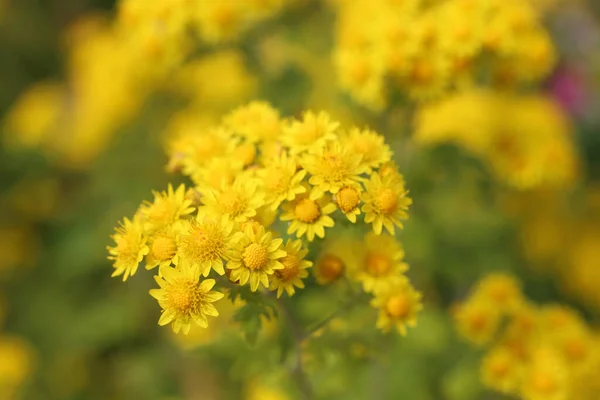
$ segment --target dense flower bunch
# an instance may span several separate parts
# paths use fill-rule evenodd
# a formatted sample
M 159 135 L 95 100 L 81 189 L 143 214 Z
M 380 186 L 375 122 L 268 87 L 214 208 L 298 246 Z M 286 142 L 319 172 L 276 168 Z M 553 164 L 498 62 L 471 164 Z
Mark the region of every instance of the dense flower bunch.
M 381 109 L 387 104 L 389 81 L 412 99 L 421 100 L 437 97 L 453 89 L 467 87 L 480 82 L 506 87 L 535 82 L 546 76 L 555 63 L 555 50 L 547 32 L 541 26 L 539 9 L 529 2 L 520 0 L 460 0 L 438 1 L 412 0 L 359 0 L 336 2 L 339 14 L 334 59 L 342 88 L 358 102 L 373 109 Z
M 469 297 L 456 307 L 454 315 L 456 324 L 461 335 L 477 346 L 487 348 L 481 366 L 481 377 L 484 384 L 493 390 L 527 400 L 570 399 L 596 399 L 600 389 L 596 378 L 600 365 L 600 334 L 586 323 L 574 310 L 559 305 L 539 306 L 531 303 L 524 297 L 516 280 L 506 274 L 492 274 L 481 280 Z
M 319 283 L 330 283 L 347 272 L 348 278 L 361 283 L 364 291 L 374 295 L 372 305 L 380 311 L 378 326 L 386 331 L 395 326 L 404 334 L 407 325 L 414 325 L 421 298 L 404 274 L 408 267 L 403 261 L 404 251 L 395 236 L 397 228 L 402 228 L 411 200 L 408 196 L 403 177 L 391 161 L 392 153 L 381 135 L 366 128 L 344 129 L 326 113 L 307 111 L 300 118 L 282 119 L 276 109 L 263 102 L 252 102 L 231 112 L 216 126 L 184 129 L 169 145 L 169 168 L 187 175 L 195 185 L 186 191 L 184 185 L 154 194 L 154 201 L 142 204 L 133 218 L 124 220 L 113 237 L 117 245 L 108 249 L 114 264 L 114 276 L 122 276 L 124 281 L 135 273 L 140 262 L 145 261 L 146 269 L 158 268 L 157 282 L 161 288 L 150 291 L 164 310 L 158 324 L 173 323 L 174 330 L 188 332 L 193 321 L 205 327 L 209 316 L 219 315 L 212 303 L 223 297 L 222 293 L 212 290 L 218 280 L 220 287 L 249 285 L 251 292 L 267 289 L 276 292 L 278 297 L 285 293 L 292 296 L 297 288 L 302 288 L 312 266 L 311 251 L 319 239 L 340 237 L 339 231 L 360 231 L 365 241 L 351 263 L 344 263 L 341 258 L 330 255 L 326 261 L 319 259 L 316 278 Z
M 553 101 L 543 96 L 522 96 L 486 91 L 473 91 L 455 95 L 422 107 L 417 113 L 415 121 L 415 142 L 424 145 L 444 143 L 452 143 L 462 147 L 479 157 L 487 164 L 499 180 L 517 189 L 527 189 L 543 187 L 559 188 L 571 185 L 577 176 L 578 170 L 578 160 L 568 119 Z

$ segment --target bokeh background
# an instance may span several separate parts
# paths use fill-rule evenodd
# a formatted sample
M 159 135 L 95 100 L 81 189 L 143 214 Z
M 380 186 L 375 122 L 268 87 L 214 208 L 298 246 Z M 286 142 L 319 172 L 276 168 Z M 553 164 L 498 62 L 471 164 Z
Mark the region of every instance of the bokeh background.
M 387 137 L 414 201 L 402 238 L 415 284 L 424 294 L 425 307 L 416 326 L 405 339 L 360 330 L 373 322 L 357 311 L 331 325 L 330 334 L 314 340 L 314 384 L 320 397 L 332 399 L 444 399 L 457 400 L 506 398 L 485 389 L 478 376 L 481 353 L 457 336 L 449 309 L 482 277 L 493 271 L 510 272 L 522 282 L 524 294 L 537 303 L 558 303 L 575 308 L 591 326 L 600 321 L 600 8 L 596 1 L 567 1 L 544 12 L 542 22 L 556 48 L 557 59 L 547 76 L 519 91 L 499 94 L 492 85 L 439 105 L 393 95 L 384 107 L 368 108 L 343 90 L 333 56 L 338 45 L 336 29 L 342 1 L 288 0 L 276 11 L 257 19 L 232 39 L 206 29 L 204 42 L 194 43 L 183 64 L 176 48 L 189 44 L 144 42 L 144 58 L 107 33 L 117 13 L 117 4 L 108 0 L 0 0 L 0 115 L 2 122 L 0 157 L 0 399 L 285 399 L 300 396 L 282 365 L 277 321 L 267 324 L 257 344 L 249 347 L 232 323 L 183 339 L 156 325 L 159 309 L 147 292 L 153 284 L 150 274 L 140 274 L 125 285 L 109 277 L 112 271 L 106 250 L 115 223 L 151 197 L 151 191 L 183 180 L 169 172 L 166 147 L 179 119 L 191 114 L 208 125 L 233 108 L 254 99 L 267 100 L 284 115 L 297 116 L 305 109 L 324 109 L 346 124 L 368 125 Z M 549 158 L 535 171 L 545 179 L 526 181 L 513 169 L 478 149 L 472 138 L 506 128 L 519 125 L 519 134 L 536 138 L 532 148 L 544 147 L 548 136 L 559 137 L 558 160 Z M 326 291 L 299 298 L 298 308 L 309 319 L 331 307 Z M 499 127 L 472 115 L 499 115 L 512 123 Z

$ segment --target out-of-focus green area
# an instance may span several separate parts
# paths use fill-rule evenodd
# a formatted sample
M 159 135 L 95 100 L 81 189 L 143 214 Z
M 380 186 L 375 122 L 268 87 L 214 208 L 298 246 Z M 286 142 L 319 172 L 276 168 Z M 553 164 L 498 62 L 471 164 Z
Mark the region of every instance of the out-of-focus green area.
M 266 99 L 285 115 L 298 116 L 304 109 L 325 109 L 341 120 L 369 126 L 387 137 L 414 201 L 402 238 L 414 285 L 423 292 L 425 307 L 415 328 L 405 337 L 385 336 L 362 327 L 375 325 L 373 316 L 358 308 L 331 325 L 329 333 L 307 344 L 306 370 L 320 397 L 334 399 L 441 399 L 458 400 L 506 398 L 485 389 L 479 378 L 481 354 L 457 335 L 450 309 L 465 296 L 478 279 L 494 271 L 510 272 L 523 283 L 523 291 L 533 302 L 566 304 L 581 313 L 590 327 L 599 322 L 600 299 L 594 289 L 600 285 L 600 137 L 599 133 L 600 33 L 598 19 L 585 8 L 570 7 L 563 13 L 548 14 L 547 21 L 560 55 L 555 73 L 536 91 L 560 105 L 561 118 L 569 121 L 568 140 L 576 157 L 577 171 L 567 185 L 550 189 L 518 189 L 506 178 L 507 165 L 488 162 L 468 139 L 414 141 L 419 127 L 413 118 L 420 110 L 398 94 L 383 112 L 371 112 L 340 91 L 331 57 L 335 34 L 335 2 L 305 0 L 293 4 L 245 32 L 238 41 L 203 45 L 188 55 L 200 65 L 196 70 L 148 79 L 160 81 L 152 91 L 136 86 L 105 91 L 111 80 L 95 82 L 85 93 L 99 93 L 132 110 L 99 141 L 60 127 L 31 147 L 14 142 L 18 134 L 5 123 L 0 157 L 0 399 L 219 399 L 224 398 L 273 399 L 300 398 L 281 355 L 292 345 L 277 320 L 267 323 L 255 345 L 250 347 L 232 324 L 182 339 L 156 324 L 160 310 L 147 291 L 155 286 L 150 274 L 139 273 L 125 285 L 113 277 L 106 249 L 117 220 L 132 214 L 143 200 L 152 200 L 151 190 L 163 190 L 169 182 L 177 183 L 183 179 L 167 172 L 166 133 L 173 129 L 173 116 L 198 96 L 197 116 L 210 122 L 250 99 Z M 15 105 L 33 84 L 48 82 L 40 91 L 72 111 L 78 103 L 77 78 L 98 76 L 73 73 L 73 65 L 94 65 L 94 53 L 101 70 L 107 53 L 85 52 L 84 38 L 93 37 L 98 21 L 114 18 L 116 7 L 110 0 L 0 0 L 0 114 L 5 122 L 15 117 Z M 332 287 L 305 296 L 299 291 L 294 306 L 305 323 L 315 322 L 336 309 L 331 300 Z M 37 108 L 34 100 L 16 119 L 34 125 L 54 103 L 50 100 Z M 470 123 L 465 109 L 448 107 L 446 115 Z M 538 120 L 523 120 L 523 126 L 541 137 Z M 119 65 L 113 67 L 115 85 L 121 85 Z M 429 121 L 442 121 L 442 111 L 435 109 Z M 489 131 L 501 131 L 511 123 L 494 125 Z M 61 96 L 55 96 L 55 85 L 61 85 Z M 234 311 L 223 311 L 224 319 Z

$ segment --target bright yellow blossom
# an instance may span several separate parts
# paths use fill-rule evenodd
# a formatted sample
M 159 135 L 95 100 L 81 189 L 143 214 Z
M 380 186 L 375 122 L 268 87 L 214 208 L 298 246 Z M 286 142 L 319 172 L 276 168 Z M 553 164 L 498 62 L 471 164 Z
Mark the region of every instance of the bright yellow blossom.
M 332 121 L 330 116 L 326 113 L 322 111 L 317 114 L 311 111 L 308 111 L 303 114 L 302 120 L 294 120 L 284 127 L 282 141 L 290 150 L 291 154 L 298 154 L 313 149 L 318 149 L 326 144 L 326 142 L 336 139 L 336 131 L 339 126 L 339 122 Z
M 365 214 L 365 223 L 373 223 L 373 231 L 377 234 L 381 234 L 383 226 L 393 236 L 395 232 L 395 226 L 402 228 L 403 226 L 401 220 L 408 218 L 407 210 L 412 201 L 408 196 L 403 184 L 390 175 L 382 178 L 378 173 L 373 173 L 368 181 L 364 182 L 365 192 L 361 195 L 361 199 L 364 203 L 362 210 Z
M 147 233 L 152 233 L 165 228 L 174 223 L 180 218 L 193 212 L 195 207 L 191 207 L 191 201 L 185 197 L 186 191 L 185 187 L 182 183 L 175 191 L 170 183 L 166 192 L 153 192 L 154 196 L 154 202 L 146 202 L 142 205 L 139 211 L 140 217 L 143 223 L 144 228 Z
M 360 129 L 355 128 L 350 130 L 350 131 L 344 139 L 344 141 L 353 154 L 358 154 L 362 155 L 360 163 L 369 169 L 378 168 L 383 164 L 390 161 L 392 153 L 390 147 L 385 144 L 384 137 L 369 129 L 360 130 Z
M 234 132 L 252 143 L 264 141 L 267 142 L 277 140 L 280 134 L 282 128 L 282 124 L 280 120 L 279 112 L 266 102 L 255 101 L 243 106 L 239 107 L 226 116 L 224 120 L 225 124 Z
M 383 331 L 388 333 L 394 326 L 402 336 L 406 335 L 407 331 L 407 326 L 412 327 L 416 325 L 416 321 L 417 315 L 422 308 L 421 298 L 421 294 L 412 287 L 407 279 L 399 279 L 375 292 L 375 298 L 371 301 L 371 305 L 379 310 L 379 314 L 377 322 L 377 327 Z
M 360 207 L 359 207 L 361 199 L 362 187 L 359 183 L 352 185 L 342 187 L 334 196 L 334 200 L 340 210 L 352 223 L 356 223 L 357 217 L 360 213 Z
M 287 253 L 282 247 L 283 239 L 277 238 L 273 238 L 272 232 L 267 232 L 263 226 L 253 229 L 252 225 L 247 225 L 243 232 L 237 232 L 234 236 L 233 240 L 234 244 L 227 254 L 229 260 L 226 268 L 231 270 L 230 279 L 235 282 L 239 282 L 240 286 L 250 282 L 251 291 L 256 291 L 262 284 L 265 288 L 269 288 L 269 276 L 273 275 L 276 271 L 284 269 L 283 258 Z
M 203 212 L 226 216 L 230 220 L 238 222 L 243 222 L 253 217 L 257 214 L 257 209 L 264 205 L 264 192 L 259 188 L 258 183 L 255 179 L 249 179 L 243 176 L 239 176 L 231 185 L 224 185 L 219 188 L 212 188 L 204 192 L 202 200 L 204 205 Z
M 155 232 L 148 240 L 149 251 L 146 257 L 146 269 L 151 269 L 157 267 L 165 267 L 173 263 L 177 264 L 176 258 L 177 252 L 177 242 L 178 240 L 177 233 L 174 228 L 170 227 L 163 231 Z
M 307 192 L 306 186 L 302 185 L 302 181 L 306 175 L 306 170 L 299 170 L 296 162 L 294 158 L 289 156 L 283 152 L 280 156 L 273 159 L 263 168 L 257 171 L 257 176 L 262 179 L 265 192 L 265 205 L 269 205 L 272 210 L 276 210 L 283 201 L 293 201 L 297 195 Z
M 125 218 L 116 231 L 116 233 L 110 237 L 116 242 L 116 247 L 107 247 L 110 255 L 107 258 L 114 261 L 113 266 L 115 269 L 111 276 L 115 277 L 123 274 L 123 282 L 136 273 L 139 264 L 149 251 L 141 222 L 137 217 L 132 220 Z
M 161 271 L 161 276 L 154 276 L 161 289 L 150 289 L 150 294 L 157 299 L 162 309 L 162 313 L 158 323 L 162 326 L 171 323 L 173 331 L 177 333 L 181 330 L 186 335 L 189 331 L 193 322 L 204 328 L 208 326 L 207 316 L 219 316 L 218 312 L 212 303 L 222 299 L 224 294 L 211 290 L 215 284 L 215 279 L 208 279 L 200 281 L 200 274 L 198 268 L 189 267 L 181 268 L 164 267 Z
M 296 233 L 298 238 L 306 235 L 307 239 L 312 242 L 315 236 L 320 238 L 324 238 L 325 234 L 324 228 L 330 228 L 334 226 L 334 221 L 329 215 L 336 210 L 335 204 L 330 201 L 329 197 L 323 195 L 321 198 L 314 200 L 305 195 L 299 195 L 294 201 L 285 203 L 283 206 L 284 213 L 279 217 L 283 221 L 291 221 L 287 231 L 288 234 Z
M 275 271 L 271 279 L 271 283 L 269 289 L 277 292 L 278 299 L 284 291 L 291 297 L 295 292 L 295 287 L 304 288 L 304 282 L 301 280 L 309 276 L 307 269 L 311 267 L 313 263 L 305 259 L 308 253 L 308 249 L 302 247 L 303 243 L 301 240 L 288 240 L 283 248 L 287 255 L 280 260 L 284 268 Z

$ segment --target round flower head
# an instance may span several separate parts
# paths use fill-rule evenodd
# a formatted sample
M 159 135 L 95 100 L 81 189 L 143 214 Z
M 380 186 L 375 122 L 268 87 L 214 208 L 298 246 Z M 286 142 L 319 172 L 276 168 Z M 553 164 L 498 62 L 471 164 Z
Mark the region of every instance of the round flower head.
M 295 199 L 296 195 L 307 192 L 306 187 L 302 185 L 302 181 L 306 175 L 306 170 L 297 170 L 297 165 L 295 159 L 288 156 L 285 152 L 275 158 L 267 165 L 264 168 L 257 171 L 257 175 L 261 179 L 265 192 L 265 205 L 270 206 L 272 210 L 276 210 L 283 201 L 291 201 Z
M 517 359 L 512 351 L 502 346 L 496 346 L 490 350 L 483 360 L 480 373 L 483 384 L 490 388 L 505 394 L 516 394 L 522 373 L 522 365 L 519 359 Z
M 244 161 L 239 159 L 234 159 L 231 157 L 219 157 L 217 158 L 213 158 L 202 167 L 198 168 L 191 176 L 191 178 L 201 190 L 199 191 L 204 192 L 210 189 L 216 189 L 233 184 L 234 180 L 243 173 L 244 167 Z
M 342 212 L 352 223 L 356 223 L 357 217 L 360 213 L 360 198 L 362 191 L 362 187 L 359 183 L 354 185 L 342 187 L 334 196 L 334 200 L 338 207 Z
M 253 226 L 253 224 L 247 224 L 243 232 L 239 232 L 234 235 L 233 244 L 232 248 L 228 252 L 228 258 L 227 269 L 231 269 L 230 278 L 233 282 L 239 282 L 240 285 L 245 285 L 249 280 L 251 290 L 256 292 L 261 284 L 267 288 L 269 287 L 269 277 L 277 270 L 283 269 L 284 265 L 281 263 L 281 259 L 286 256 L 286 251 L 282 249 L 283 239 L 277 238 L 273 239 L 271 232 L 266 232 L 263 226 Z
M 225 217 L 208 216 L 200 212 L 196 219 L 182 224 L 179 234 L 179 240 L 177 258 L 178 265 L 183 264 L 192 267 L 197 267 L 202 275 L 207 276 L 212 269 L 222 276 L 225 272 L 223 266 L 223 259 L 226 255 L 227 250 L 231 247 L 234 223 Z
M 380 290 L 386 286 L 392 284 L 395 279 L 400 278 L 404 278 L 402 274 L 408 269 L 408 265 L 402 261 L 404 256 L 404 252 L 399 242 L 393 236 L 387 235 L 379 235 L 369 232 L 365 238 L 362 262 L 359 266 L 357 271 L 352 271 L 353 278 L 361 282 L 366 293 Z
M 106 247 L 110 255 L 107 259 L 114 260 L 114 265 L 115 270 L 111 276 L 113 277 L 123 275 L 123 281 L 127 280 L 129 276 L 133 276 L 136 272 L 139 264 L 143 258 L 149 251 L 140 221 L 137 217 L 132 221 L 126 218 L 123 221 L 116 230 L 116 233 L 110 237 L 116 242 L 116 247 Z
M 454 316 L 459 333 L 468 340 L 479 346 L 485 345 L 491 341 L 496 334 L 500 323 L 501 315 L 498 309 L 489 302 L 485 301 L 481 301 L 475 297 L 459 305 L 454 312 Z
M 394 326 L 402 336 L 406 335 L 406 330 L 407 326 L 412 327 L 416 325 L 416 317 L 418 313 L 422 308 L 421 294 L 412 287 L 407 279 L 397 279 L 391 284 L 374 293 L 376 297 L 371 301 L 371 305 L 379 310 L 379 314 L 376 326 L 384 332 L 389 332 Z
M 146 257 L 146 269 L 149 270 L 154 268 L 157 266 L 164 267 L 168 266 L 173 262 L 177 263 L 175 259 L 177 252 L 177 237 L 174 229 L 171 227 L 159 232 L 158 232 L 151 236 L 148 241 L 149 251 Z
M 230 185 L 225 185 L 217 189 L 210 189 L 205 192 L 202 200 L 205 206 L 203 210 L 208 213 L 213 213 L 217 215 L 223 215 L 233 221 L 240 222 L 244 222 L 257 215 L 257 209 L 264 205 L 264 193 L 258 189 L 258 184 L 257 180 L 241 175 Z
M 296 233 L 296 236 L 299 238 L 305 235 L 311 243 L 314 239 L 315 235 L 321 238 L 325 237 L 325 232 L 324 228 L 330 228 L 334 226 L 334 221 L 329 215 L 336 210 L 335 204 L 330 201 L 328 197 L 324 196 L 319 199 L 313 200 L 304 195 L 296 197 L 294 201 L 286 203 L 283 207 L 284 211 L 280 218 L 283 221 L 291 221 L 287 231 L 288 234 Z
M 366 172 L 367 168 L 361 165 L 361 157 L 353 152 L 338 141 L 333 141 L 304 156 L 302 165 L 311 175 L 309 182 L 313 187 L 310 198 L 315 199 L 320 197 L 326 192 L 337 193 L 342 187 L 356 184 L 359 180 L 361 174 Z
M 150 295 L 156 299 L 163 310 L 158 324 L 163 326 L 172 322 L 172 328 L 175 333 L 182 331 L 187 335 L 193 322 L 204 328 L 208 326 L 207 316 L 219 316 L 218 312 L 212 303 L 224 297 L 222 293 L 211 290 L 215 284 L 215 280 L 209 278 L 201 282 L 198 268 L 180 268 L 164 267 L 161 271 L 161 276 L 154 276 L 161 289 L 150 289 Z
M 385 144 L 384 137 L 368 129 L 361 130 L 354 127 L 347 135 L 344 141 L 353 154 L 358 154 L 362 156 L 361 165 L 369 169 L 376 168 L 385 163 L 390 161 L 392 153 L 389 146 Z
M 320 253 L 317 257 L 313 271 L 317 283 L 324 285 L 332 283 L 336 281 L 343 276 L 346 271 L 352 271 L 358 269 L 358 261 L 360 257 L 360 250 L 362 243 L 352 235 L 344 233 L 340 235 L 327 237 L 322 243 Z
M 194 211 L 190 200 L 186 198 L 186 190 L 183 184 L 174 191 L 172 186 L 169 183 L 167 192 L 153 192 L 155 198 L 153 203 L 145 202 L 140 209 L 139 213 L 144 223 L 144 228 L 147 233 L 152 233 L 165 228 L 174 223 L 182 217 Z
M 287 146 L 292 154 L 296 154 L 304 152 L 314 148 L 317 149 L 325 145 L 327 141 L 335 140 L 336 136 L 335 133 L 340 123 L 332 121 L 329 115 L 322 111 L 316 114 L 311 111 L 305 112 L 301 121 L 295 120 L 290 123 L 284 130 L 282 140 L 285 146 Z
M 234 132 L 252 143 L 277 140 L 281 130 L 281 124 L 279 112 L 266 102 L 259 101 L 255 101 L 246 105 L 239 107 L 225 117 L 225 124 Z
M 277 297 L 279 298 L 285 290 L 290 297 L 295 293 L 295 287 L 304 288 L 304 284 L 302 280 L 308 276 L 308 272 L 306 269 L 312 267 L 312 262 L 304 259 L 308 253 L 308 249 L 302 247 L 302 240 L 288 240 L 283 250 L 288 254 L 279 261 L 284 265 L 282 269 L 276 270 L 271 279 L 270 290 L 277 291 Z
M 395 234 L 395 226 L 402 228 L 403 226 L 401 220 L 408 218 L 406 211 L 413 200 L 409 198 L 402 182 L 392 175 L 388 175 L 382 178 L 378 173 L 373 173 L 369 181 L 364 183 L 366 191 L 362 194 L 361 199 L 364 203 L 362 210 L 365 214 L 365 223 L 373 223 L 373 231 L 377 234 L 381 234 L 383 226 L 391 235 Z
M 476 290 L 473 296 L 479 296 L 483 299 L 492 303 L 500 312 L 507 313 L 513 313 L 523 302 L 523 300 L 519 284 L 514 277 L 507 274 L 499 273 L 490 274 L 480 281 Z
M 0 358 L 2 361 L 0 364 L 0 396 L 4 399 L 16 399 L 21 397 L 18 394 L 20 387 L 30 375 L 33 369 L 35 360 L 35 354 L 30 346 L 19 337 L 3 334 L 0 338 Z
M 541 346 L 533 351 L 532 359 L 526 370 L 522 379 L 521 390 L 521 395 L 524 400 L 558 400 L 569 399 L 569 371 L 568 366 L 551 347 Z
M 173 150 L 177 149 L 183 169 L 183 173 L 188 176 L 193 176 L 213 158 L 226 156 L 233 150 L 236 141 L 231 137 L 231 131 L 216 127 L 203 128 L 195 123 L 190 126 L 183 126 L 178 138 L 172 144 Z

